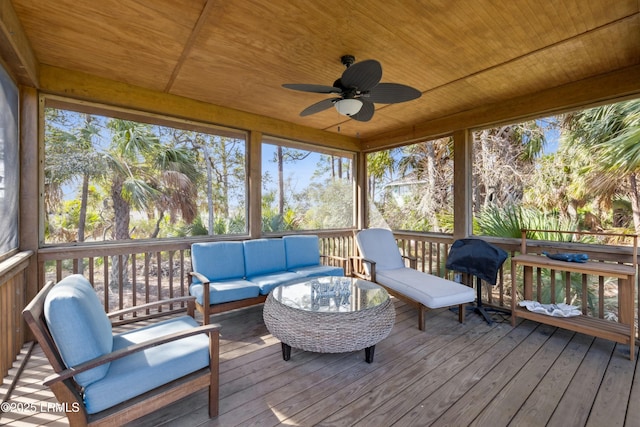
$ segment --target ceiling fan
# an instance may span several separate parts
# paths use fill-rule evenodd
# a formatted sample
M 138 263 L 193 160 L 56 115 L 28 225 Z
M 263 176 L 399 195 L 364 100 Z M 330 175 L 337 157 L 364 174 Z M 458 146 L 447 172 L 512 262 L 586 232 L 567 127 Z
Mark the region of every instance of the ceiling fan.
M 382 66 L 377 60 L 365 60 L 355 64 L 355 57 L 351 55 L 341 56 L 341 62 L 346 68 L 341 77 L 334 82 L 332 86 L 309 84 L 282 84 L 284 88 L 313 93 L 336 94 L 337 97 L 326 99 L 311 105 L 301 112 L 299 116 L 306 116 L 320 112 L 335 106 L 338 112 L 355 120 L 365 122 L 371 120 L 375 110 L 374 103 L 390 104 L 404 102 L 419 98 L 422 93 L 416 89 L 406 85 L 395 83 L 379 83 L 382 77 Z

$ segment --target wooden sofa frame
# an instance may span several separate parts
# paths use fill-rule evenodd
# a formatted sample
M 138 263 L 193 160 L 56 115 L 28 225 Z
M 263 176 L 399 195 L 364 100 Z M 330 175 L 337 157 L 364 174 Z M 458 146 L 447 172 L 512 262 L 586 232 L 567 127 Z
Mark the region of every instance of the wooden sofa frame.
M 115 351 L 73 367 L 66 366 L 48 328 L 44 315 L 44 307 L 46 296 L 54 286 L 55 282 L 48 282 L 23 311 L 23 316 L 56 373 L 45 379 L 44 385 L 50 387 L 57 399 L 65 408 L 68 419 L 71 426 L 106 426 L 121 425 L 153 412 L 165 406 L 204 388 L 209 388 L 209 417 L 218 416 L 219 382 L 218 368 L 219 364 L 219 325 L 211 324 L 171 334 L 142 343 L 129 346 Z M 74 379 L 75 375 L 112 361 L 152 347 L 202 333 L 209 335 L 209 347 L 210 361 L 209 366 L 96 414 L 88 414 L 85 409 L 79 386 Z M 187 313 L 194 317 L 195 297 L 180 297 L 142 305 L 112 312 L 106 315 L 112 320 L 123 315 L 167 304 L 187 303 Z
M 268 295 L 259 295 L 256 297 L 242 299 L 223 303 L 211 304 L 210 299 L 210 282 L 208 278 L 197 272 L 193 271 L 189 273 L 191 277 L 195 278 L 203 284 L 203 304 L 195 303 L 195 307 L 203 316 L 203 324 L 208 324 L 210 321 L 210 316 L 216 314 L 264 303 Z M 321 260 L 333 260 L 341 264 L 347 275 L 347 258 L 320 254 Z

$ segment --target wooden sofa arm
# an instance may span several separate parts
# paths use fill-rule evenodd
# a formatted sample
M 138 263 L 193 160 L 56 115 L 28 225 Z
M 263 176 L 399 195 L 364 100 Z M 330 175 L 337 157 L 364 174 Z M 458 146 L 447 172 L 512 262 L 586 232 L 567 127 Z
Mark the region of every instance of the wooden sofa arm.
M 58 373 L 52 375 L 46 378 L 43 384 L 49 386 L 58 382 L 63 381 L 81 373 L 99 366 L 138 352 L 169 342 L 204 333 L 208 334 L 210 339 L 210 353 L 218 354 L 217 346 L 219 338 L 219 333 L 220 325 L 216 324 L 209 324 L 166 335 L 141 343 L 128 346 L 82 363 L 76 366 L 68 368 Z
M 202 284 L 209 283 L 209 279 L 205 276 L 202 274 L 195 271 L 193 271 L 189 273 L 193 278 L 195 278 L 201 282 Z
M 330 260 L 326 263 L 322 263 L 325 265 L 330 265 L 338 264 L 338 266 L 342 267 L 343 271 L 344 271 L 345 275 L 349 275 L 348 269 L 349 259 L 345 257 L 342 257 L 334 255 L 322 255 L 321 253 L 320 258 L 322 260 Z M 329 262 L 330 261 L 335 261 L 335 263 L 333 264 Z
M 194 314 L 195 301 L 195 297 L 191 296 L 183 296 L 174 298 L 161 300 L 119 310 L 107 313 L 107 317 L 111 319 L 111 318 L 118 317 L 123 315 L 140 311 L 169 304 L 179 304 L 185 302 L 187 303 L 187 312 L 192 318 Z
M 209 324 L 210 318 L 210 282 L 208 278 L 202 274 L 195 271 L 188 273 L 193 277 L 194 277 L 201 282 L 203 286 L 202 305 L 203 323 L 204 325 Z

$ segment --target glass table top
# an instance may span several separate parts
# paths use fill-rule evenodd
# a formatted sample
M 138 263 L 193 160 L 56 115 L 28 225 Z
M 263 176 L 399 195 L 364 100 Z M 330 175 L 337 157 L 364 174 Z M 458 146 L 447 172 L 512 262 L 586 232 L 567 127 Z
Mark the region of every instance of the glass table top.
M 272 291 L 273 298 L 283 305 L 305 311 L 328 312 L 351 312 L 364 310 L 376 307 L 388 300 L 389 296 L 385 289 L 371 282 L 355 278 L 330 276 L 328 277 L 314 277 L 302 282 L 279 286 Z

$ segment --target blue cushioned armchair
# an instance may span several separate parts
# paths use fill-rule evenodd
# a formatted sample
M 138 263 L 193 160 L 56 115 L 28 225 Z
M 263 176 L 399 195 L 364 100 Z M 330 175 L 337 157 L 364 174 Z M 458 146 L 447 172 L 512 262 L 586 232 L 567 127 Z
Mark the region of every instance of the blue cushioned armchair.
M 59 402 L 65 406 L 70 425 L 120 425 L 152 412 L 197 391 L 208 388 L 210 418 L 218 415 L 218 399 L 219 327 L 215 325 L 200 326 L 194 319 L 194 297 L 186 297 L 162 301 L 106 314 L 91 284 L 81 275 L 70 275 L 56 284 L 49 282 L 28 305 L 23 312 L 23 316 L 45 353 L 55 373 L 45 380 L 45 384 L 51 388 Z M 154 305 L 186 302 L 189 314 L 172 318 L 120 333 L 113 334 L 110 318 L 118 318 L 123 314 L 137 310 L 145 310 Z

